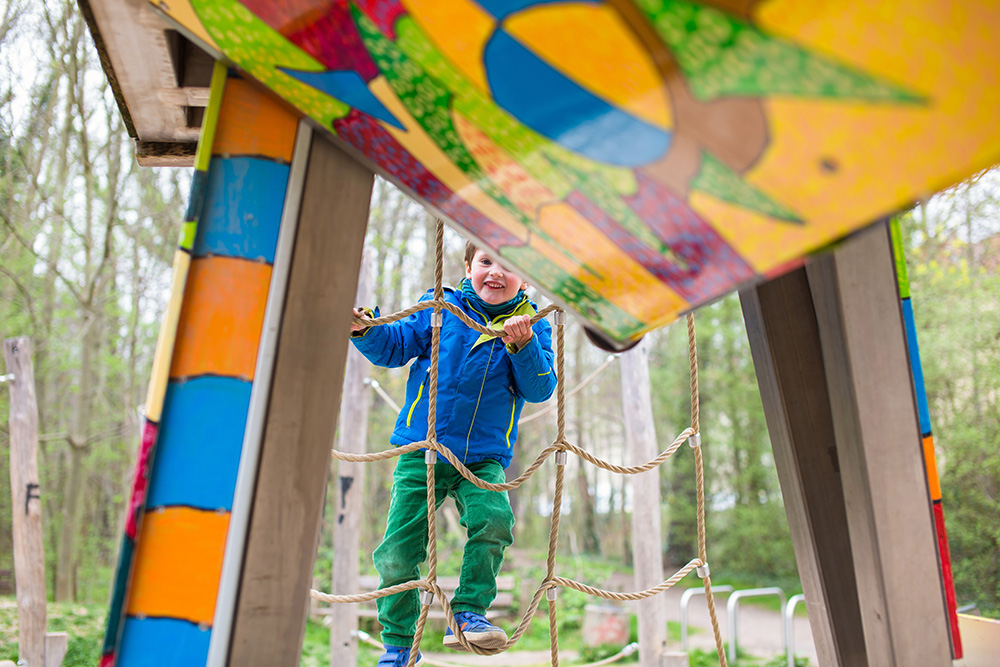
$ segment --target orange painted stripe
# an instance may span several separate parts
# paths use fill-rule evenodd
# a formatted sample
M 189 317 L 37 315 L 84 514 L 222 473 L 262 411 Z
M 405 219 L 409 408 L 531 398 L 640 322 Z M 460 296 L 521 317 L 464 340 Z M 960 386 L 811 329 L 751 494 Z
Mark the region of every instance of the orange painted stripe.
M 231 156 L 256 155 L 279 159 L 287 162 L 291 161 L 299 116 L 270 95 L 260 91 L 250 83 L 241 79 L 229 78 L 227 82 L 220 112 L 223 122 L 219 122 L 213 147 L 213 154 L 223 154 Z
M 933 435 L 927 435 L 923 440 L 923 447 L 928 483 L 932 501 L 939 501 L 942 497 L 942 493 L 937 470 L 934 446 Z
M 234 258 L 218 257 L 196 258 L 191 264 L 187 281 L 169 377 L 176 378 L 211 374 L 253 380 L 271 272 L 271 265 Z
M 137 544 L 135 566 L 128 604 L 127 613 L 132 616 L 166 617 L 182 619 L 201 624 L 212 625 L 229 523 L 229 514 L 182 507 L 174 507 L 146 514 L 142 522 Z

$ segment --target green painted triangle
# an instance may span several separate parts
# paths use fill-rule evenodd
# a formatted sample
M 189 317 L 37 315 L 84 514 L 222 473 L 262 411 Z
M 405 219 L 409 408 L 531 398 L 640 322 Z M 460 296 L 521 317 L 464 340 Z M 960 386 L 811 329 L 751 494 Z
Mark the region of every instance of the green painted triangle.
M 803 220 L 792 211 L 747 182 L 743 178 L 709 153 L 703 153 L 701 169 L 691 185 L 692 189 L 704 192 L 724 201 L 735 204 L 743 208 L 761 213 L 780 220 L 793 223 L 802 224 Z
M 675 0 L 642 0 L 638 3 L 658 34 L 669 48 L 684 74 L 694 96 L 703 101 L 729 95 L 758 96 L 784 95 L 801 97 L 909 103 L 922 103 L 925 98 L 900 86 L 783 39 L 769 35 L 750 24 L 720 10 L 695 3 Z

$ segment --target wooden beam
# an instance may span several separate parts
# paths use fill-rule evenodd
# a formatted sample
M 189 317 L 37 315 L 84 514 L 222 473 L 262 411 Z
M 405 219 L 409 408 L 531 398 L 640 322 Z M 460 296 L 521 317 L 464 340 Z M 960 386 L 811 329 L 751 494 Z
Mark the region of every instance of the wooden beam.
M 137 162 L 141 166 L 193 167 L 196 154 L 197 142 L 161 142 L 135 141 L 135 150 Z
M 801 576 L 821 664 L 891 666 L 951 664 L 946 613 L 937 564 L 931 510 L 923 472 L 917 418 L 887 226 L 879 225 L 846 241 L 832 253 L 812 259 L 808 267 L 742 293 L 744 312 Z
M 740 293 L 744 317 L 802 585 L 819 664 L 865 667 L 867 662 L 848 526 L 817 322 L 805 270 L 800 269 Z
M 807 273 L 817 315 L 845 499 L 867 651 L 871 665 L 951 665 L 947 612 L 941 586 L 931 505 L 925 476 L 920 434 L 888 226 L 881 223 L 843 243 L 837 251 L 808 264 Z
M 42 505 L 37 462 L 38 434 L 38 415 L 32 359 L 32 344 L 28 337 L 5 339 L 3 345 L 7 383 L 10 388 L 10 476 L 12 500 L 13 540 L 15 579 L 18 613 L 19 659 L 28 665 L 45 665 L 46 591 L 44 568 L 45 563 L 41 515 Z
M 276 355 L 270 402 L 265 427 L 228 664 L 298 665 L 307 613 L 307 597 L 319 533 L 321 511 L 329 467 L 329 451 L 334 439 L 347 351 L 346 343 L 366 229 L 373 175 L 321 136 L 314 135 L 303 193 L 292 265 Z

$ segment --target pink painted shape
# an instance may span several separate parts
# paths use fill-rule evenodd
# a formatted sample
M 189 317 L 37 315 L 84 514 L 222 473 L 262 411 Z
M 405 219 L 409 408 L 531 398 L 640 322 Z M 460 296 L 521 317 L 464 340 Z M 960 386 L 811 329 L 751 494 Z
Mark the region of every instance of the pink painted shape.
M 137 459 L 133 482 L 133 487 L 128 506 L 125 531 L 129 538 L 136 540 L 138 520 L 138 514 L 145 503 L 150 471 L 151 455 L 158 431 L 158 425 L 148 420 L 144 424 L 139 454 Z

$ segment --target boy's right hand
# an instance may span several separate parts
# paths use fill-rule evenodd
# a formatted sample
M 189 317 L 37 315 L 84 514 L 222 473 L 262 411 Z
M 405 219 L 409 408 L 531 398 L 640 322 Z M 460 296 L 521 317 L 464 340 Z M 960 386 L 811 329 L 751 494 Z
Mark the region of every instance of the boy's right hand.
M 364 329 L 368 327 L 356 324 L 352 321 L 350 327 L 350 331 L 353 333 Z M 364 317 L 367 315 L 360 309 L 355 307 L 352 310 L 354 317 Z

